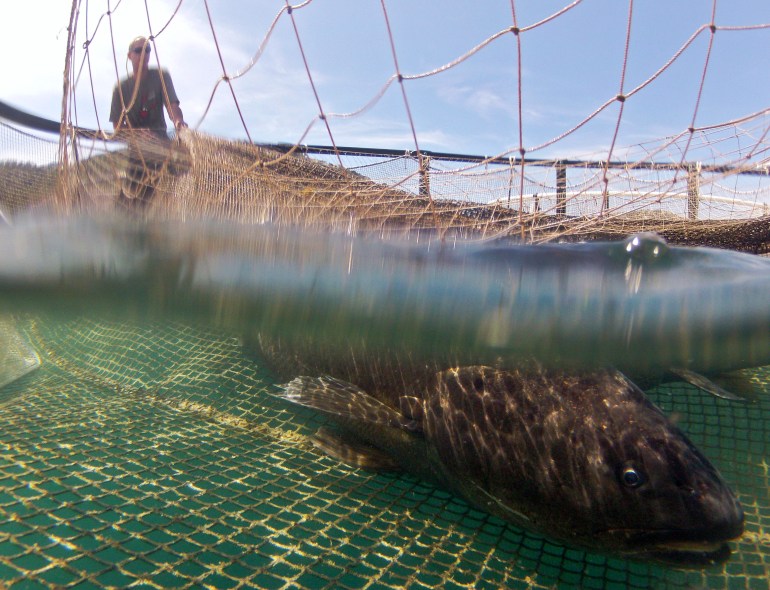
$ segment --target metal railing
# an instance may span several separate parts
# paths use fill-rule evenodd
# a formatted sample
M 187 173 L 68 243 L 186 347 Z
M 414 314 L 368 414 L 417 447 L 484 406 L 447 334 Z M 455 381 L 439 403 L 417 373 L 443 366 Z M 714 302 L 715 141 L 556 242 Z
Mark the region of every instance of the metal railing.
M 743 166 L 725 165 L 707 165 L 700 162 L 683 161 L 676 162 L 560 159 L 528 158 L 472 155 L 425 150 L 416 151 L 342 146 L 275 144 L 258 144 L 263 147 L 286 153 L 292 151 L 308 155 L 325 156 L 358 156 L 384 158 L 412 158 L 418 166 L 417 194 L 427 197 L 431 196 L 431 166 L 437 162 L 451 162 L 486 165 L 501 165 L 513 170 L 528 167 L 550 168 L 554 171 L 555 195 L 541 192 L 535 197 L 520 196 L 520 200 L 532 198 L 555 198 L 555 214 L 564 218 L 567 214 L 568 192 L 568 170 L 572 168 L 605 170 L 685 172 L 686 176 L 686 197 L 676 192 L 665 193 L 665 197 L 686 198 L 688 219 L 697 219 L 702 201 L 737 204 L 757 207 L 756 203 L 711 195 L 701 195 L 701 186 L 704 175 L 770 176 L 770 166 L 766 162 L 756 163 L 746 162 Z M 49 133 L 61 134 L 60 122 L 33 115 L 0 101 L 0 119 L 4 119 L 25 127 Z M 582 195 L 601 199 L 601 211 L 610 210 L 610 193 L 605 185 L 601 193 L 582 191 Z M 100 131 L 83 128 L 69 130 L 77 137 L 103 140 L 107 139 Z M 762 203 L 764 214 L 768 213 L 768 203 Z

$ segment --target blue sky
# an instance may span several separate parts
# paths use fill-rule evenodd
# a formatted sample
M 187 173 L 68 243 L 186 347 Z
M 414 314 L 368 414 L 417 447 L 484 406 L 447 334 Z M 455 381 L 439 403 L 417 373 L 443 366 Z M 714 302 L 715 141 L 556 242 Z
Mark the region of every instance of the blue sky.
M 619 92 L 630 4 L 617 0 L 583 0 L 554 20 L 521 34 L 522 136 L 528 151 L 566 132 Z M 459 65 L 437 75 L 403 82 L 421 149 L 496 156 L 519 147 L 517 37 L 508 32 Z M 324 112 L 350 113 L 369 103 L 396 72 L 380 0 L 314 0 L 292 11 Z M 321 121 L 289 15 L 284 11 L 256 64 L 232 83 L 253 141 L 331 144 L 329 134 Z M 0 99 L 52 119 L 60 115 L 65 40 L 70 7 L 66 0 L 30 0 L 5 3 L 0 38 L 4 59 L 4 82 Z M 513 23 L 511 0 L 386 0 L 400 71 L 407 76 L 427 73 L 449 63 Z M 126 75 L 125 49 L 134 35 L 160 31 L 177 6 L 177 0 L 151 0 L 148 26 L 144 0 L 112 0 L 112 33 L 106 16 L 107 0 L 92 0 L 80 8 L 76 65 L 83 66 L 77 85 L 77 118 L 79 125 L 108 127 L 109 99 L 117 74 Z M 208 115 L 200 120 L 222 70 L 202 0 L 184 0 L 175 18 L 157 37 L 157 57 L 172 74 L 188 123 L 208 133 L 235 138 L 246 138 L 228 88 L 220 84 Z M 770 29 L 716 32 L 696 125 L 714 125 L 770 107 Z M 690 127 L 710 37 L 704 30 L 666 72 L 625 103 L 618 146 L 626 146 L 657 140 Z M 634 5 L 624 90 L 628 92 L 659 70 L 701 26 L 711 21 L 712 0 L 637 0 Z M 217 38 L 229 76 L 248 68 L 275 17 L 287 4 L 278 0 L 242 1 L 208 0 Z M 371 108 L 357 117 L 328 119 L 337 145 L 415 149 L 399 83 L 394 82 Z M 620 104 L 616 102 L 577 132 L 549 147 L 527 153 L 536 157 L 572 157 L 606 151 L 612 139 Z M 766 0 L 718 0 L 715 23 L 720 26 L 743 26 L 770 23 L 770 3 Z M 520 0 L 514 3 L 519 27 L 526 28 L 573 3 L 566 1 Z M 87 62 L 82 46 L 87 34 L 92 38 Z

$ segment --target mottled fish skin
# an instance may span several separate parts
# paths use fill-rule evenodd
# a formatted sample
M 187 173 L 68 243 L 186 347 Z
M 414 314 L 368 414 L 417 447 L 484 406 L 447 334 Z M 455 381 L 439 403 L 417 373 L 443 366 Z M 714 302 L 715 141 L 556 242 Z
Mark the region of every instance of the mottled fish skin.
M 425 435 L 461 487 L 461 494 L 497 515 L 570 543 L 642 557 L 700 565 L 723 559 L 730 553 L 721 543 L 742 534 L 743 514 L 740 504 L 715 468 L 639 389 L 616 370 L 600 370 L 584 374 L 528 370 L 503 371 L 487 367 L 468 367 L 446 371 L 437 380 L 436 394 L 425 396 Z M 687 544 L 688 551 L 671 550 L 673 543 Z
M 694 568 L 726 560 L 731 552 L 726 542 L 743 533 L 743 514 L 740 504 L 715 468 L 640 390 L 617 370 L 570 372 L 541 368 L 535 363 L 512 369 L 474 366 L 435 371 L 433 366 L 411 366 L 401 358 L 373 359 L 354 351 L 347 359 L 326 359 L 320 351 L 273 342 L 261 348 L 269 360 L 284 368 L 291 365 L 311 375 L 294 380 L 284 397 L 332 416 L 345 434 L 385 453 L 406 470 L 448 488 L 475 505 L 516 524 L 571 545 Z M 340 459 L 365 454 L 365 447 L 354 449 L 325 433 L 323 450 Z M 363 461 L 347 460 L 350 464 L 363 465 Z M 312 376 L 334 373 L 334 378 Z

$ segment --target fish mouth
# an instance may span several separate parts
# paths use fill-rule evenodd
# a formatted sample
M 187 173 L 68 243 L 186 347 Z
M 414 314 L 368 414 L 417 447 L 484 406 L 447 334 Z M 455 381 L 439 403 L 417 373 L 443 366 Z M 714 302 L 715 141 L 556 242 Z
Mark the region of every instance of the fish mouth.
M 730 558 L 732 551 L 727 541 L 740 537 L 743 531 L 742 525 L 739 529 L 734 527 L 717 535 L 700 535 L 696 532 L 689 532 L 665 530 L 647 531 L 643 532 L 618 529 L 606 531 L 610 536 L 625 537 L 626 548 L 622 552 L 632 558 L 657 561 L 669 565 L 685 568 L 700 568 L 722 564 Z
M 722 564 L 729 560 L 732 552 L 727 542 L 694 542 L 683 541 L 666 543 L 648 547 L 643 550 L 644 554 L 654 560 L 670 565 L 693 568 L 704 567 Z

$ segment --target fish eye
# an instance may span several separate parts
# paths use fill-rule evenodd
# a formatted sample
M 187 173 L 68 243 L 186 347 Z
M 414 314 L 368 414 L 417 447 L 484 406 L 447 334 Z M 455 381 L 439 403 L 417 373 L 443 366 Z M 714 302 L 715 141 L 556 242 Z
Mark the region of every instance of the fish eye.
M 637 488 L 644 483 L 645 479 L 641 472 L 632 466 L 626 466 L 621 473 L 621 480 L 626 487 L 633 488 Z

